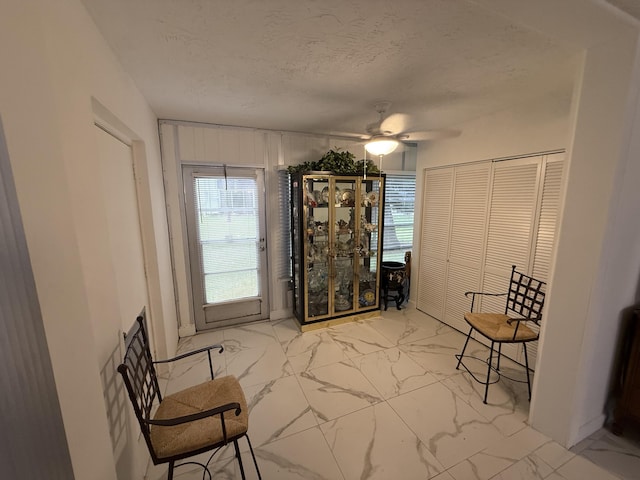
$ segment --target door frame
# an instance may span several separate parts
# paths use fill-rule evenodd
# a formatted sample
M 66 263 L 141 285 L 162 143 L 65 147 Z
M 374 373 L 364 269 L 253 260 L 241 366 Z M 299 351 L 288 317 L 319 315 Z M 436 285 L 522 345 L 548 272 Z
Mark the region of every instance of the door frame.
M 189 279 L 189 290 L 196 331 L 203 331 L 215 328 L 246 323 L 268 319 L 270 314 L 269 270 L 268 265 L 266 226 L 266 206 L 265 173 L 264 168 L 219 165 L 203 165 L 183 164 L 181 168 L 184 199 L 184 226 L 187 239 L 187 250 L 186 254 Z M 258 237 L 262 244 L 259 257 L 260 267 L 259 281 L 260 295 L 256 297 L 210 305 L 218 305 L 208 309 L 224 309 L 231 315 L 243 311 L 242 304 L 254 303 L 260 310 L 256 313 L 232 317 L 208 322 L 204 299 L 203 273 L 198 242 L 197 228 L 195 220 L 195 207 L 193 191 L 193 180 L 196 175 L 233 177 L 234 172 L 240 177 L 255 178 L 257 183 L 259 228 Z

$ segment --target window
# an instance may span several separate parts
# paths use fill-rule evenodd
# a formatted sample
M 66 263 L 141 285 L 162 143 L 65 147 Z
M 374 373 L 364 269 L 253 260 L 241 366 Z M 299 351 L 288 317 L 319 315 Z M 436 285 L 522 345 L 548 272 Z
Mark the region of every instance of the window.
M 413 235 L 416 174 L 388 174 L 386 178 L 386 185 L 384 216 L 383 261 L 393 261 L 404 262 L 405 252 L 412 249 Z

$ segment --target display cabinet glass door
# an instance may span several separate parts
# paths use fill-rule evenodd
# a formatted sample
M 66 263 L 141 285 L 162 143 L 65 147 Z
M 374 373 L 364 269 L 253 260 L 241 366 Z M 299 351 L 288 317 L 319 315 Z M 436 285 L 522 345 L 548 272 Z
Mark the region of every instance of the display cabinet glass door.
M 331 186 L 328 178 L 305 177 L 303 184 L 304 206 L 304 224 L 306 228 L 303 255 L 303 262 L 306 275 L 306 288 L 304 294 L 305 309 L 307 317 L 321 317 L 328 316 L 330 312 L 330 298 L 329 294 L 331 273 L 329 227 L 331 222 L 330 207 L 334 203 L 329 201 Z
M 354 288 L 355 265 L 354 261 L 358 247 L 357 237 L 358 233 L 357 184 L 355 178 L 335 178 L 332 191 L 334 217 L 331 226 L 332 233 L 331 238 L 330 254 L 332 262 L 331 277 L 333 281 L 332 297 L 333 313 L 348 314 L 356 308 L 357 292 Z
M 382 180 L 378 178 L 360 179 L 359 192 L 359 211 L 358 246 L 356 251 L 358 260 L 357 273 L 357 288 L 356 293 L 358 300 L 358 308 L 366 308 L 379 304 L 379 287 L 378 289 L 380 255 L 382 251 L 381 238 L 379 234 L 382 217 L 381 200 L 382 188 Z

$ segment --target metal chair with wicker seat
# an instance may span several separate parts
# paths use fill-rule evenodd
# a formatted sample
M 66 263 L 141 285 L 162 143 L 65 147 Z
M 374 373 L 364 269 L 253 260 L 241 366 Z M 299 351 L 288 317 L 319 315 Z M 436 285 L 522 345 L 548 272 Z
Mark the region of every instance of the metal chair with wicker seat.
M 201 466 L 211 480 L 211 473 L 208 468 L 210 462 L 219 449 L 228 444 L 233 443 L 242 478 L 246 479 L 238 442 L 241 437 L 246 437 L 259 480 L 261 476 L 248 435 L 248 408 L 242 388 L 235 376 L 214 377 L 211 350 L 217 350 L 221 354 L 224 348 L 220 345 L 211 345 L 166 360 L 152 361 L 146 329 L 145 309 L 143 310 L 125 337 L 125 353 L 123 363 L 118 366 L 118 372 L 122 375 L 128 394 L 154 464 L 169 463 L 168 480 L 172 480 L 175 467 L 187 464 L 196 464 Z M 159 387 L 155 364 L 173 362 L 197 354 L 208 354 L 211 380 L 163 397 Z M 206 464 L 193 461 L 175 462 L 212 450 L 214 450 Z
M 544 290 L 546 283 L 517 271 L 515 264 L 512 269 L 508 292 L 504 293 L 465 292 L 466 297 L 472 296 L 471 311 L 464 314 L 465 321 L 471 326 L 461 353 L 456 355 L 458 361 L 456 370 L 462 365 L 474 380 L 485 385 L 485 389 L 483 401 L 486 405 L 489 385 L 498 381 L 502 375 L 515 381 L 520 381 L 502 374 L 500 368 L 501 347 L 503 343 L 521 343 L 523 347 L 529 399 L 531 399 L 531 385 L 527 349 L 527 343 L 538 340 L 539 336 L 539 329 L 530 328 L 526 322 L 532 322 L 539 328 L 545 297 Z M 478 378 L 463 362 L 464 355 L 471 336 L 474 330 L 491 342 L 489 358 L 487 360 L 487 372 L 485 380 Z M 506 296 L 505 308 L 503 313 L 477 313 L 473 311 L 476 304 L 476 296 Z M 495 368 L 493 364 L 494 345 L 498 343 L 497 360 Z M 497 372 L 497 378 L 491 382 L 491 371 Z

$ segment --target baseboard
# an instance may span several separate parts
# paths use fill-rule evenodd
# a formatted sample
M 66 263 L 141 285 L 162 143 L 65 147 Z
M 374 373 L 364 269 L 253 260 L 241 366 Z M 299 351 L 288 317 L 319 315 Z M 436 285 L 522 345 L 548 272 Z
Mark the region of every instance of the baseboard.
M 277 320 L 294 317 L 292 311 L 289 307 L 288 309 L 283 309 L 272 311 L 270 313 L 270 320 Z
M 570 439 L 568 448 L 572 447 L 584 439 L 588 437 L 603 427 L 607 416 L 603 413 L 586 423 L 581 426 L 576 434 L 574 438 Z
M 179 337 L 182 338 L 186 337 L 193 336 L 197 333 L 196 332 L 195 324 L 187 324 L 189 325 L 184 325 L 179 327 Z

